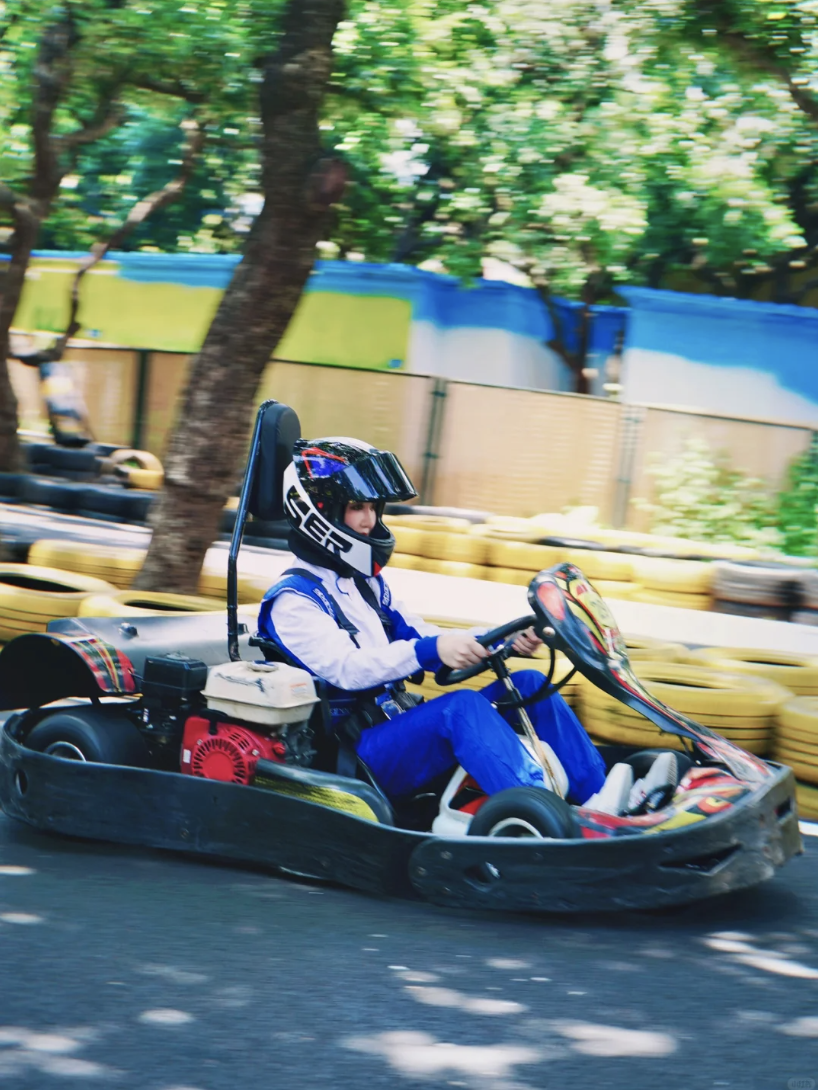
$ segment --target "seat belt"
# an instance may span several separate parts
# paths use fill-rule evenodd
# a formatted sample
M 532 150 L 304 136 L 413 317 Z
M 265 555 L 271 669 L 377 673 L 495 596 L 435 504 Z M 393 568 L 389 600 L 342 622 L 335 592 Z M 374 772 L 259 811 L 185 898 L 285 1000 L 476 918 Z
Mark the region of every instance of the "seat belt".
M 321 590 L 328 600 L 333 611 L 335 621 L 342 630 L 346 631 L 356 648 L 361 649 L 357 639 L 359 631 L 346 616 L 334 596 L 329 592 L 321 579 L 309 570 L 297 567 L 288 569 L 283 573 L 284 576 L 295 575 L 306 579 Z M 334 732 L 339 746 L 336 761 L 336 774 L 355 779 L 359 760 L 356 750 L 350 741 L 339 733 Z M 323 717 L 328 726 L 332 727 L 332 717 L 330 712 L 324 682 L 320 684 Z

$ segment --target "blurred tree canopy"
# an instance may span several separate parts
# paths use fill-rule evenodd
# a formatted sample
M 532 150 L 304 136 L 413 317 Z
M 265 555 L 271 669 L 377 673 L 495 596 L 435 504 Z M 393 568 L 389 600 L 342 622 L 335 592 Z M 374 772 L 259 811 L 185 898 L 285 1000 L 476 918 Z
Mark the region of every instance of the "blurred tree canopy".
M 765 278 L 774 282 L 773 298 L 799 300 L 787 274 L 809 265 L 818 236 L 818 97 L 818 5 L 812 0 L 491 0 L 471 5 L 458 0 L 356 0 L 335 36 L 335 73 L 322 111 L 325 145 L 346 155 L 353 182 L 322 252 L 379 261 L 427 262 L 458 275 L 477 276 L 487 256 L 511 263 L 551 290 L 578 298 L 591 284 L 594 299 L 608 299 L 615 283 L 676 284 L 746 296 Z M 132 233 L 128 246 L 229 252 L 242 246 L 260 187 L 253 80 L 275 28 L 276 4 L 238 0 L 186 4 L 178 0 L 85 0 L 74 12 L 83 23 L 83 56 L 61 122 L 94 116 L 103 96 L 122 102 L 122 122 L 100 140 L 79 147 L 42 232 L 40 245 L 84 249 L 123 218 L 131 204 L 163 183 L 180 137 L 175 128 L 194 106 L 208 117 L 208 146 L 181 199 Z M 30 168 L 31 34 L 48 14 L 40 3 L 6 0 L 5 61 L 0 69 L 0 127 L 12 135 L 0 155 L 0 176 L 11 183 Z
M 578 297 L 590 280 L 596 281 L 596 297 L 605 299 L 614 283 L 635 282 L 657 286 L 675 269 L 692 270 L 714 290 L 747 295 L 758 279 L 807 259 L 818 240 L 818 97 L 818 5 L 812 0 L 617 0 L 510 0 L 470 5 L 422 0 L 397 7 L 393 2 L 367 3 L 339 30 L 337 89 L 328 104 L 325 123 L 355 164 L 355 179 L 334 238 L 340 253 L 360 252 L 375 260 L 440 261 L 452 273 L 476 276 L 486 255 L 510 262 L 561 293 Z

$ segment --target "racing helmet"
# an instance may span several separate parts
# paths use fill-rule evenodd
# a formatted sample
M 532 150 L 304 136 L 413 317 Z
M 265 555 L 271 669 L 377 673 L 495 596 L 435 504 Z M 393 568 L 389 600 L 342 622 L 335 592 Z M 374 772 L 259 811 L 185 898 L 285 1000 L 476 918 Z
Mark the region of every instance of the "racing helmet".
M 346 575 L 360 574 L 366 577 L 377 575 L 391 557 L 395 544 L 394 537 L 382 519 L 386 502 L 401 502 L 415 497 L 417 493 L 396 456 L 357 439 L 345 437 L 327 437 L 314 440 L 298 440 L 294 445 L 292 462 L 286 468 L 283 478 L 283 495 L 285 516 L 290 525 L 290 543 L 295 553 Z M 377 519 L 370 535 L 360 534 L 347 527 L 344 521 L 346 507 L 349 502 L 373 502 Z

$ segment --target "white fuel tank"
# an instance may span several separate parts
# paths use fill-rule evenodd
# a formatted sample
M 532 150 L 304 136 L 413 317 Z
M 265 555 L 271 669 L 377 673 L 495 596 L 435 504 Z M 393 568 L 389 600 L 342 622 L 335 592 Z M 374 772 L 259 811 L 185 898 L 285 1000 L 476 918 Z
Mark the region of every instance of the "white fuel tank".
M 318 700 L 313 679 L 308 672 L 282 663 L 235 661 L 211 667 L 203 693 L 208 709 L 222 712 L 231 717 L 272 727 L 302 722 L 308 719 L 314 706 Z

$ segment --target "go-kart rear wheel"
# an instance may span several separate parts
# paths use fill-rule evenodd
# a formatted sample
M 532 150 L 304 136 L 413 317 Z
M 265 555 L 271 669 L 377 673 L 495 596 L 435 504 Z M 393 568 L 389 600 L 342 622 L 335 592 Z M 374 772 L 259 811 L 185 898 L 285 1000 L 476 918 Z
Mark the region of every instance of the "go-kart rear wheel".
M 85 707 L 77 709 L 66 709 L 48 715 L 33 728 L 24 741 L 28 748 L 69 760 L 140 767 L 149 765 L 149 752 L 145 741 L 137 728 L 121 711 L 106 708 Z
M 469 825 L 468 836 L 477 836 L 521 838 L 571 839 L 581 836 L 579 825 L 571 806 L 556 794 L 548 789 L 534 786 L 525 786 L 507 789 L 496 794 L 483 804 Z

